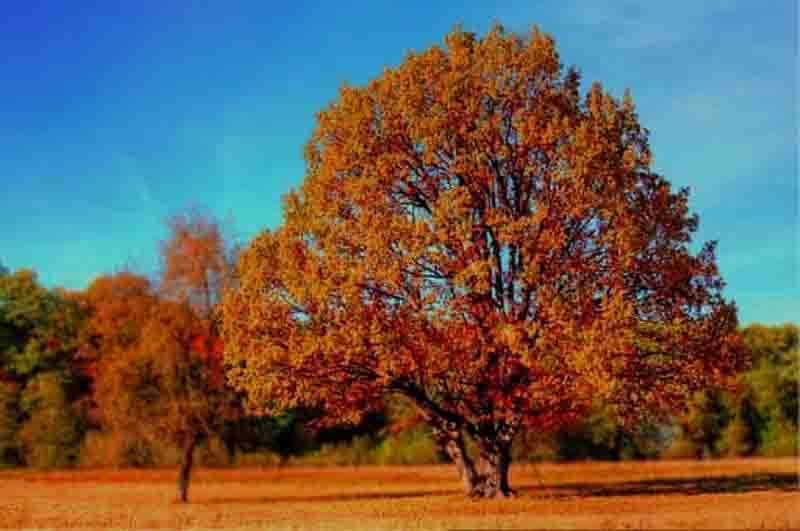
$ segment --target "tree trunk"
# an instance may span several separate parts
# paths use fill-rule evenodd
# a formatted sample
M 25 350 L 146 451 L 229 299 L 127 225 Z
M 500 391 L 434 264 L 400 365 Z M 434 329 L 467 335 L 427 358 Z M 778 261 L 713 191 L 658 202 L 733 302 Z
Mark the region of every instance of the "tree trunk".
M 489 441 L 479 440 L 481 481 L 475 487 L 472 492 L 473 497 L 492 498 L 506 498 L 513 497 L 516 493 L 509 487 L 508 475 L 511 459 L 510 445 Z
M 185 503 L 188 499 L 188 491 L 193 462 L 194 449 L 199 441 L 199 436 L 191 436 L 185 445 L 183 449 L 182 459 L 180 469 L 178 480 L 178 492 L 180 502 Z
M 456 437 L 451 438 L 445 445 L 445 450 L 454 463 L 458 472 L 459 477 L 462 481 L 463 489 L 466 494 L 471 494 L 475 488 L 479 481 L 479 476 L 476 471 L 474 464 L 467 453 L 464 444 L 463 437 L 459 431 Z
M 476 471 L 474 463 L 467 453 L 464 442 L 463 436 L 460 430 L 453 426 L 440 426 L 434 428 L 434 437 L 437 443 L 444 452 L 448 455 L 455 465 L 465 493 L 471 494 L 479 482 L 479 476 Z
M 515 494 L 508 484 L 508 474 L 511 458 L 511 443 L 514 433 L 507 425 L 490 435 L 486 433 L 474 436 L 480 450 L 480 470 L 476 472 L 476 466 L 466 451 L 462 431 L 463 424 L 453 419 L 446 419 L 432 407 L 429 400 L 421 393 L 406 389 L 405 394 L 418 408 L 433 430 L 434 439 L 441 449 L 445 451 L 455 464 L 465 493 L 476 498 L 510 498 Z

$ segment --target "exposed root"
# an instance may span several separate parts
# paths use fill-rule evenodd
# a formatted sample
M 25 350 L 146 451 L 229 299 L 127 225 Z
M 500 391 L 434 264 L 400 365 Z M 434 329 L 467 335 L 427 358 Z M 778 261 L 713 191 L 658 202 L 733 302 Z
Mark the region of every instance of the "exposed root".
M 491 481 L 484 477 L 479 477 L 469 494 L 469 497 L 475 500 L 484 499 L 509 499 L 517 497 L 517 492 L 511 488 L 502 489 Z

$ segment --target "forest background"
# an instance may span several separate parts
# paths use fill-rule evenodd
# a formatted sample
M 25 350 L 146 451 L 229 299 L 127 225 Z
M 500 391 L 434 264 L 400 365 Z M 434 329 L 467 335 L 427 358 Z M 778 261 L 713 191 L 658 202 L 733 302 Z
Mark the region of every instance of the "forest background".
M 158 467 L 179 464 L 187 450 L 201 466 L 415 464 L 445 463 L 448 457 L 438 449 L 427 426 L 410 405 L 390 397 L 358 424 L 317 430 L 318 410 L 288 410 L 278 417 L 253 417 L 241 405 L 241 398 L 225 386 L 217 310 L 225 286 L 233 282 L 233 266 L 240 248 L 229 235 L 231 222 L 221 222 L 200 209 L 190 209 L 166 220 L 169 237 L 158 244 L 162 269 L 147 276 L 122 268 L 117 272 L 96 277 L 85 290 L 45 289 L 33 269 L 8 270 L 0 264 L 0 465 L 6 467 Z M 800 365 L 797 323 L 778 325 L 750 324 L 739 331 L 752 353 L 752 364 L 737 377 L 737 389 L 698 391 L 685 413 L 669 422 L 626 429 L 616 424 L 600 404 L 579 421 L 548 434 L 524 433 L 514 441 L 514 461 L 614 460 L 798 455 L 798 372 Z

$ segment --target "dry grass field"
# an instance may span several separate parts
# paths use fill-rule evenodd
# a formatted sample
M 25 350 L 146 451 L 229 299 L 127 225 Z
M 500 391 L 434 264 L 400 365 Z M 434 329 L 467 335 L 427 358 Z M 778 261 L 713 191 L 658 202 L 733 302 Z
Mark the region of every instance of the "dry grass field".
M 797 477 L 799 462 L 793 459 L 755 459 L 694 462 L 544 464 L 539 466 L 513 465 L 511 482 L 520 492 L 518 499 L 497 501 L 470 501 L 460 494 L 451 466 L 401 467 L 245 469 L 198 470 L 190 494 L 191 504 L 174 504 L 174 470 L 151 470 L 5 471 L 0 473 L 0 527 L 48 529 L 341 529 L 345 530 L 474 529 L 800 529 L 800 494 Z

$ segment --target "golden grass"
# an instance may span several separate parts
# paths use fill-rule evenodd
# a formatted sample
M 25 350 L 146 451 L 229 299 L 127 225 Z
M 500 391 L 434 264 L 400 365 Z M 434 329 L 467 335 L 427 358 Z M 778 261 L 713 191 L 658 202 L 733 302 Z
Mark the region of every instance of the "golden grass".
M 452 466 L 333 468 L 237 469 L 199 470 L 194 477 L 189 504 L 174 504 L 174 470 L 0 471 L 0 527 L 50 529 L 298 529 L 361 530 L 454 529 L 800 529 L 800 493 L 797 482 L 798 462 L 794 459 L 743 459 L 701 462 L 603 463 L 513 465 L 511 483 L 521 491 L 518 499 L 498 501 L 471 501 L 462 495 Z

